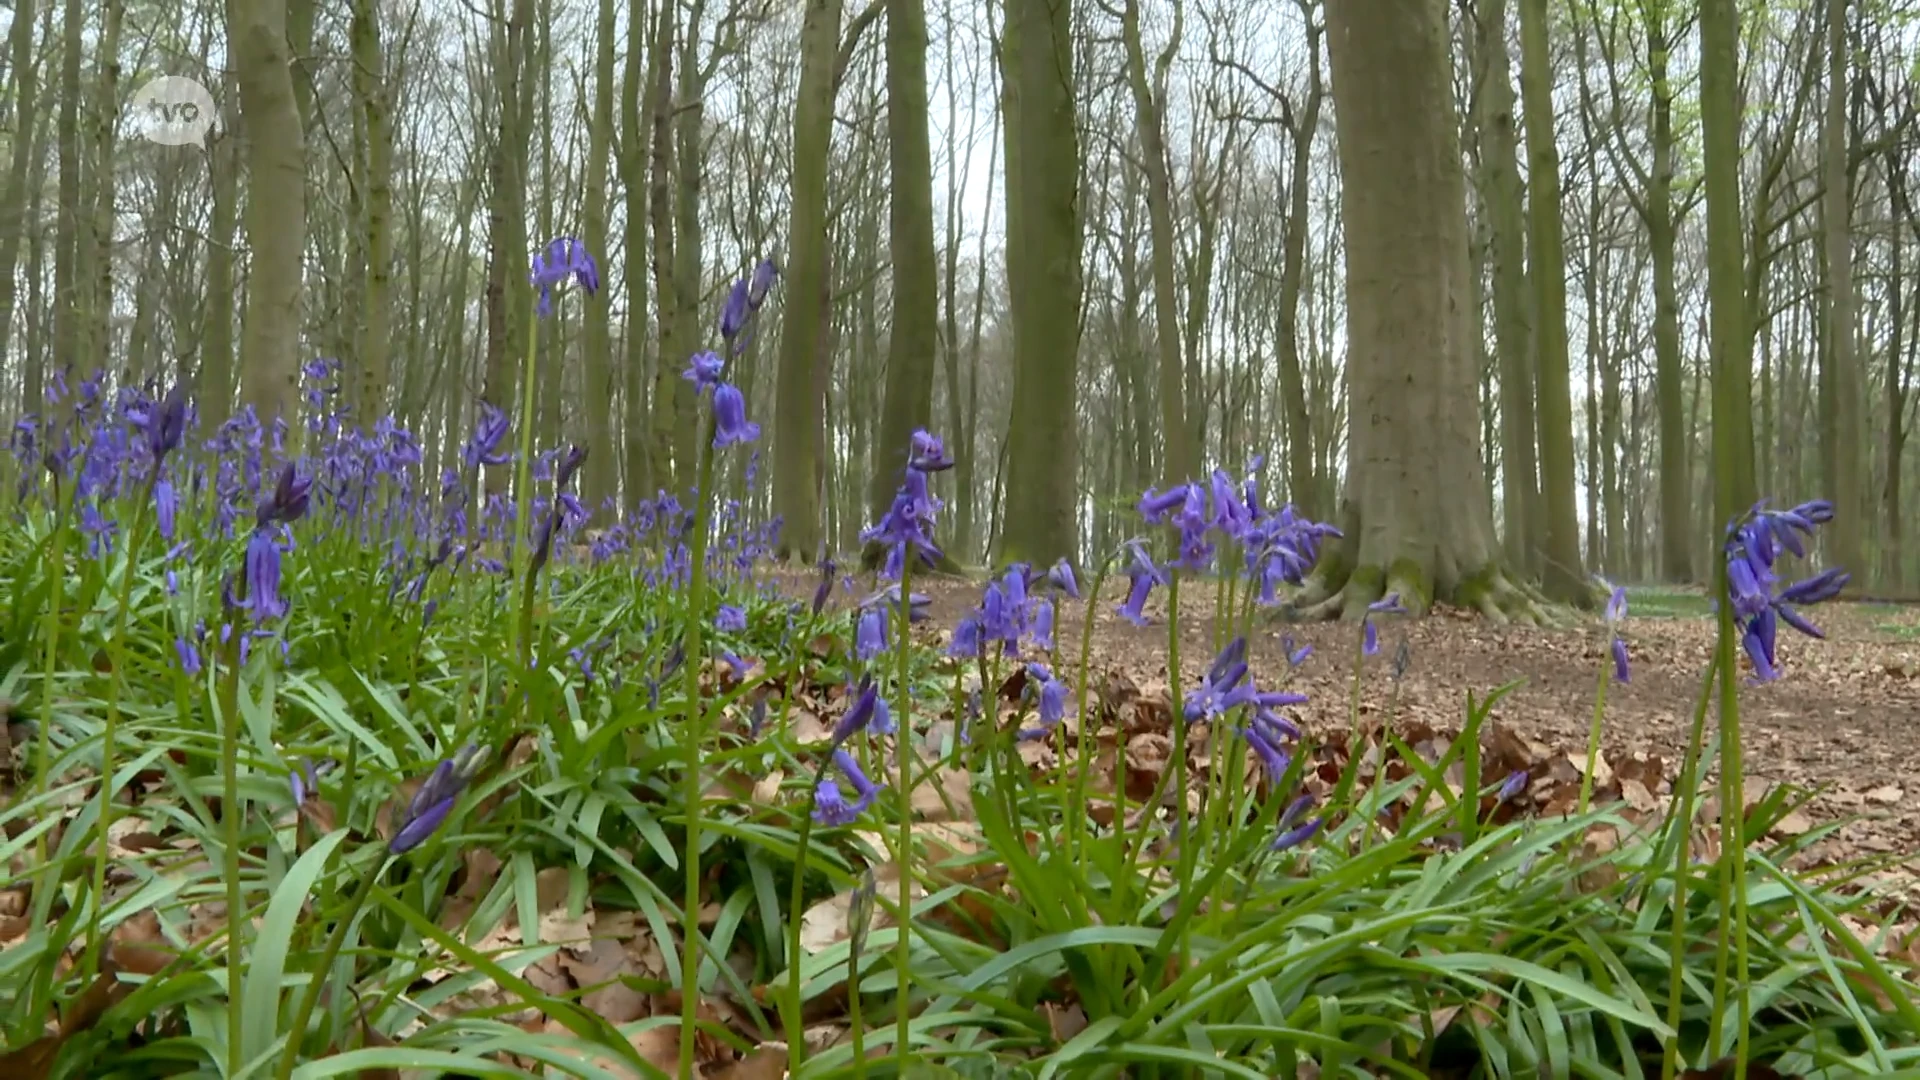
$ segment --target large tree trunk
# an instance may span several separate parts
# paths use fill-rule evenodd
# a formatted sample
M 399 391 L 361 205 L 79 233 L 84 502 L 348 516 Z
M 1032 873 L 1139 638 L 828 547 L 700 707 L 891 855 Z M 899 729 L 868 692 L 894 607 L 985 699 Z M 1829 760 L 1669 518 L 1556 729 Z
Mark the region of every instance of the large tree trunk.
M 1504 548 L 1509 565 L 1523 573 L 1539 572 L 1543 523 L 1535 448 L 1533 344 L 1528 300 L 1523 189 L 1519 173 L 1514 94 L 1507 46 L 1506 0 L 1489 0 L 1482 11 L 1475 48 L 1484 66 L 1484 82 L 1478 93 L 1483 198 L 1487 209 L 1495 336 L 1499 373 L 1501 494 Z
M 1319 58 L 1320 40 L 1325 28 L 1313 21 L 1308 10 L 1309 89 L 1303 107 L 1294 115 L 1290 102 L 1282 101 L 1283 119 L 1289 119 L 1290 151 L 1288 197 L 1278 301 L 1277 357 L 1286 426 L 1288 497 L 1308 517 L 1317 517 L 1330 509 L 1324 480 L 1315 467 L 1311 421 L 1301 360 L 1299 312 L 1305 273 L 1305 259 L 1310 206 L 1310 185 L 1313 147 L 1325 90 Z
M 1166 483 L 1177 483 L 1193 478 L 1193 440 L 1183 399 L 1182 335 L 1178 316 L 1171 181 L 1162 120 L 1167 71 L 1179 44 L 1182 8 L 1175 6 L 1172 40 L 1155 61 L 1151 83 L 1141 36 L 1139 0 L 1127 0 L 1122 12 L 1122 35 L 1126 59 L 1126 72 L 1135 112 L 1135 126 L 1145 174 L 1151 243 L 1151 262 L 1158 369 L 1158 391 L 1164 447 L 1162 470 Z
M 1824 540 L 1831 544 L 1829 561 L 1864 576 L 1867 570 L 1863 540 L 1863 525 L 1870 520 L 1862 488 L 1862 409 L 1854 336 L 1855 323 L 1850 194 L 1846 0 L 1827 0 L 1828 80 L 1821 155 L 1824 178 L 1824 259 L 1827 278 L 1827 338 L 1820 375 L 1820 431 L 1825 493 L 1838 510 Z
M 1691 479 L 1692 435 L 1685 412 L 1676 269 L 1677 225 L 1673 208 L 1672 187 L 1675 165 L 1675 140 L 1672 121 L 1672 91 L 1668 76 L 1669 45 L 1663 5 L 1647 5 L 1648 63 L 1652 97 L 1651 166 L 1647 184 L 1646 215 L 1652 270 L 1659 444 L 1660 574 L 1665 581 L 1682 582 L 1692 579 Z
M 623 432 L 625 457 L 623 504 L 629 510 L 638 499 L 651 496 L 656 487 L 657 472 L 669 466 L 655 459 L 647 435 L 650 416 L 648 396 L 650 370 L 646 362 L 648 276 L 632 254 L 625 275 L 627 305 L 624 333 L 625 399 Z M 650 159 L 652 100 L 664 54 L 657 48 L 651 50 L 650 68 L 641 67 L 641 49 L 628 48 L 623 66 L 621 100 L 622 137 L 619 164 L 625 197 L 623 248 L 630 253 L 644 253 L 648 244 L 648 172 Z M 629 7 L 629 35 L 644 35 L 655 19 L 665 19 L 664 14 L 651 11 L 647 0 L 631 0 Z M 644 100 L 640 87 L 648 87 Z
M 26 210 L 30 200 L 27 184 L 32 150 L 36 144 L 36 116 L 38 100 L 38 74 L 34 48 L 34 0 L 21 0 L 15 5 L 8 43 L 10 65 L 14 80 L 14 105 L 12 113 L 12 146 L 4 193 L 0 195 L 0 358 L 15 355 L 9 348 L 17 291 L 15 271 L 27 220 Z M 41 372 L 31 367 L 26 373 L 27 396 L 22 405 L 23 411 L 36 412 L 41 408 Z
M 1480 460 L 1474 336 L 1463 170 L 1454 110 L 1446 6 L 1431 0 L 1328 0 L 1327 23 L 1342 188 L 1351 433 L 1341 521 L 1347 539 L 1328 546 L 1301 601 L 1309 616 L 1357 618 L 1386 592 L 1396 592 L 1409 609 L 1420 613 L 1439 600 L 1474 607 L 1494 618 L 1537 617 L 1539 610 L 1524 588 L 1510 582 L 1500 564 L 1485 490 L 1477 480 Z
M 1707 229 L 1711 356 L 1714 501 L 1714 520 L 1729 521 L 1755 501 L 1751 408 L 1751 365 L 1752 331 L 1746 308 L 1747 276 L 1754 272 L 1746 265 L 1740 199 L 1740 115 L 1738 73 L 1739 27 L 1735 0 L 1702 0 L 1699 18 L 1701 59 L 1699 88 Z
M 88 302 L 94 324 L 86 336 L 94 343 L 97 366 L 112 367 L 113 347 L 113 319 L 114 241 L 116 230 L 116 135 L 120 104 L 119 80 L 120 72 L 119 50 L 124 13 L 124 0 L 105 0 L 96 62 L 98 69 L 94 107 L 93 164 L 94 177 L 93 218 L 90 224 L 93 280 L 80 286 L 91 291 Z
M 1554 131 L 1546 0 L 1521 0 L 1522 77 L 1529 173 L 1529 245 L 1536 318 L 1536 358 L 1541 492 L 1545 515 L 1541 575 L 1545 593 L 1556 601 L 1589 605 L 1593 595 L 1585 580 L 1576 507 L 1575 472 L 1566 314 L 1566 279 L 1561 212 L 1559 159 Z
M 1078 208 L 1079 148 L 1073 91 L 1072 0 L 1008 0 L 1001 57 L 1012 108 L 1008 113 L 1005 188 L 1008 194 L 1008 277 L 1012 314 L 1015 372 L 1006 456 L 1020 465 L 1006 479 L 1006 506 L 999 550 L 1002 561 L 1024 560 L 1040 565 L 1077 554 L 1077 414 L 1083 227 Z
M 611 374 L 610 304 L 604 298 L 586 306 L 583 355 L 586 419 L 586 444 L 592 451 L 581 482 L 588 511 L 598 515 L 601 503 L 615 492 L 619 464 L 612 441 L 613 388 Z M 604 260 L 607 256 L 609 187 L 608 166 L 613 123 L 615 8 L 613 0 L 599 0 L 595 36 L 594 73 L 585 194 L 583 239 L 589 251 Z
M 57 128 L 58 178 L 54 262 L 53 355 L 59 365 L 70 366 L 78 362 L 84 374 L 91 374 L 94 365 L 86 362 L 84 305 L 81 284 L 87 277 L 78 264 L 83 250 L 79 240 L 81 201 L 80 172 L 84 147 L 77 121 L 80 99 L 80 73 L 84 20 L 79 0 L 67 0 L 64 6 L 61 72 Z M 43 404 L 36 396 L 27 407 L 38 410 Z
M 207 293 L 200 335 L 201 348 L 197 374 L 197 405 L 203 430 L 210 435 L 230 417 L 232 397 L 234 284 L 233 277 L 233 234 L 236 225 L 240 135 L 234 89 L 225 87 L 222 117 L 211 137 L 208 156 L 211 199 L 209 214 L 209 234 L 206 241 Z
M 363 122 L 366 142 L 365 177 L 365 273 L 358 377 L 355 404 L 360 424 L 370 424 L 386 410 L 390 373 L 393 249 L 391 184 L 393 144 L 388 87 L 376 0 L 354 0 L 350 25 L 354 94 Z
M 872 457 L 867 503 L 870 520 L 877 520 L 887 511 L 902 480 L 913 430 L 931 422 L 935 354 L 939 338 L 938 299 L 933 222 L 926 60 L 928 38 L 923 0 L 887 0 L 886 23 L 887 136 L 890 160 L 889 253 L 892 275 L 892 308 L 886 366 L 885 396 Z
M 253 406 L 263 424 L 283 415 L 291 419 L 297 399 L 301 324 L 302 259 L 306 221 L 304 140 L 287 42 L 287 0 L 228 0 L 229 38 L 235 59 L 242 111 L 247 123 L 248 167 L 246 237 L 252 253 L 240 353 L 243 402 Z
M 819 476 L 823 453 L 821 384 L 816 375 L 816 363 L 826 338 L 828 245 L 826 176 L 832 124 L 842 0 L 807 0 L 801 36 L 801 65 L 794 122 L 793 167 L 786 292 L 791 299 L 781 322 L 774 438 L 773 509 L 783 522 L 780 543 L 783 554 L 813 559 L 823 537 Z

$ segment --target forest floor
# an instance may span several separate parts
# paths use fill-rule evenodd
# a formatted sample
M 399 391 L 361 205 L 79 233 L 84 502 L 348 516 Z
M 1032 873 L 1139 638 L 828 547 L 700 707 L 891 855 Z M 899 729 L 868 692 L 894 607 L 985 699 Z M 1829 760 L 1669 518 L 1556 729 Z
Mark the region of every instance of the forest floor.
M 1713 645 L 1714 620 L 1700 590 L 1629 589 L 1630 684 L 1612 682 L 1608 635 L 1596 618 L 1560 631 L 1495 625 L 1465 611 L 1442 609 L 1425 619 L 1378 619 L 1380 651 L 1364 660 L 1360 707 L 1363 725 L 1390 718 L 1396 730 L 1452 734 L 1465 718 L 1467 697 L 1519 682 L 1495 707 L 1489 720 L 1513 767 L 1532 769 L 1535 810 L 1558 811 L 1572 799 L 1586 747 L 1599 676 L 1608 671 L 1601 768 L 1597 787 L 1622 794 L 1648 812 L 1669 799 Z M 1920 881 L 1920 606 L 1833 602 L 1808 613 L 1828 637 L 1822 642 L 1782 629 L 1779 640 L 1780 680 L 1741 687 L 1750 802 L 1779 782 L 1819 792 L 1804 814 L 1791 814 L 1782 827 L 1804 831 L 1835 820 L 1843 825 L 1801 858 L 1828 865 L 1865 857 L 1899 856 L 1908 881 Z M 1326 740 L 1349 727 L 1358 627 L 1340 623 L 1291 623 L 1257 618 L 1248 653 L 1253 676 L 1263 690 L 1281 686 L 1310 695 L 1293 714 L 1308 731 Z M 1164 695 L 1168 681 L 1165 590 L 1157 590 L 1147 609 L 1153 625 L 1138 627 L 1114 613 L 1119 596 L 1103 596 L 1095 615 L 1091 666 L 1101 695 L 1120 685 L 1150 698 Z M 1185 686 L 1197 685 L 1213 655 L 1214 592 L 1208 582 L 1182 583 L 1180 652 Z M 980 599 L 980 585 L 953 579 L 922 579 L 913 588 L 934 598 L 928 626 L 943 634 Z M 1073 681 L 1085 606 L 1068 601 L 1058 616 L 1059 674 Z M 1286 641 L 1314 647 L 1313 656 L 1289 674 L 1285 660 Z M 1391 667 L 1404 639 L 1409 663 L 1396 688 Z

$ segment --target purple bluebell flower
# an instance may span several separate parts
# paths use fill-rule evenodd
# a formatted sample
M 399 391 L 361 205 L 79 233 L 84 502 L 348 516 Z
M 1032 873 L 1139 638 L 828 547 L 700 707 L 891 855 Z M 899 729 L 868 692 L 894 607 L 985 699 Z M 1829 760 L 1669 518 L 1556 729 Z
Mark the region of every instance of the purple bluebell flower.
M 727 298 L 723 305 L 719 323 L 719 333 L 732 346 L 745 328 L 752 311 L 749 301 L 750 284 L 746 278 L 735 280 L 730 288 Z M 739 352 L 736 346 L 733 351 Z
M 1032 614 L 1029 630 L 1029 635 L 1036 646 L 1047 652 L 1052 652 L 1055 647 L 1054 631 L 1055 609 L 1051 600 L 1041 599 L 1032 604 Z
M 307 759 L 301 759 L 289 772 L 289 787 L 293 803 L 297 806 L 319 796 L 318 778 L 312 762 Z
M 1294 800 L 1282 813 L 1276 827 L 1277 835 L 1270 845 L 1270 852 L 1283 852 L 1300 846 L 1312 838 L 1322 826 L 1325 818 L 1317 817 L 1303 823 L 1301 819 L 1316 804 L 1312 794 L 1303 794 Z
M 984 651 L 983 625 L 981 614 L 976 610 L 965 615 L 955 624 L 947 650 L 947 656 L 954 658 L 975 658 L 981 656 Z
M 857 688 L 849 686 L 848 695 L 853 702 L 837 722 L 832 733 L 832 746 L 840 746 L 855 734 L 868 728 L 878 709 L 884 707 L 879 698 L 878 691 L 870 676 L 863 678 Z
M 1794 608 L 1837 598 L 1851 577 L 1841 568 L 1832 568 L 1814 577 L 1783 587 L 1776 594 L 1774 564 L 1781 548 L 1799 556 L 1805 552 L 1803 540 L 1811 538 L 1816 527 L 1833 519 L 1832 503 L 1816 499 L 1785 511 L 1769 511 L 1760 502 L 1729 527 L 1724 550 L 1728 579 L 1728 601 L 1741 628 L 1743 647 L 1754 666 L 1756 681 L 1767 682 L 1779 677 L 1776 649 L 1778 623 L 1784 621 L 1801 634 L 1820 639 L 1825 635 Z
M 1378 651 L 1377 632 L 1372 619 L 1374 614 L 1405 614 L 1406 610 L 1400 601 L 1398 593 L 1390 593 L 1382 599 L 1369 604 L 1366 615 L 1363 616 L 1363 653 L 1368 656 L 1375 655 Z
M 467 469 L 472 470 L 485 465 L 500 465 L 511 461 L 512 454 L 500 449 L 510 430 L 510 421 L 504 412 L 488 403 L 482 402 L 475 430 L 463 449 L 463 460 Z
M 1516 798 L 1525 791 L 1529 778 L 1529 773 L 1525 769 L 1507 775 L 1496 794 L 1496 803 L 1506 803 Z
M 1619 632 L 1627 613 L 1627 595 L 1624 587 L 1613 585 L 1601 579 L 1602 583 L 1610 589 L 1609 597 L 1603 609 L 1603 619 L 1610 633 L 1610 652 L 1614 667 L 1614 676 L 1617 681 L 1624 684 L 1630 682 L 1630 670 L 1628 647 Z
M 170 543 L 174 538 L 177 525 L 178 499 L 171 481 L 163 475 L 155 483 L 153 493 L 155 504 L 157 526 L 160 536 Z
M 1298 667 L 1313 654 L 1314 649 L 1311 644 L 1297 646 L 1291 635 L 1284 635 L 1282 639 L 1283 650 L 1286 654 L 1286 660 L 1289 667 Z
M 830 776 L 823 776 L 816 787 L 814 817 L 815 822 L 828 828 L 850 824 L 876 800 L 881 787 L 868 778 L 851 754 L 843 749 L 834 749 L 832 756 L 833 764 L 839 769 L 855 792 L 856 798 L 853 803 L 847 803 L 841 793 L 838 783 Z
M 1253 699 L 1255 692 L 1251 683 L 1247 681 L 1249 667 L 1246 660 L 1247 642 L 1245 636 L 1237 636 L 1217 655 L 1200 687 L 1186 697 L 1183 703 L 1184 716 L 1189 723 L 1204 720 L 1212 720 Z
M 289 605 L 280 595 L 282 561 L 280 548 L 268 528 L 263 526 L 254 530 L 249 540 L 245 555 L 246 605 L 256 623 L 263 624 L 278 620 L 287 613 Z
M 184 383 L 176 383 L 165 398 L 148 409 L 144 417 L 143 427 L 149 451 L 157 466 L 173 451 L 180 446 L 185 434 L 188 415 L 188 404 Z
M 189 679 L 197 677 L 203 669 L 202 657 L 195 643 L 184 636 L 176 636 L 175 648 L 181 671 Z
M 1016 737 L 1024 742 L 1046 737 L 1064 720 L 1068 691 L 1067 684 L 1053 675 L 1044 664 L 1028 664 L 1025 671 L 1029 687 L 1034 689 L 1039 727 L 1019 731 Z
M 276 524 L 288 524 L 305 516 L 310 504 L 310 495 L 313 482 L 311 476 L 302 476 L 293 462 L 289 461 L 281 468 L 273 495 L 261 503 L 256 513 L 257 524 L 262 527 Z
M 718 449 L 738 443 L 749 443 L 757 440 L 762 432 L 759 425 L 746 419 L 744 398 L 740 391 L 731 384 L 722 382 L 715 386 L 713 397 L 715 424 L 714 448 Z
M 419 847 L 446 821 L 462 792 L 484 762 L 484 751 L 470 743 L 452 757 L 441 762 L 420 786 L 395 825 L 395 832 L 388 845 L 391 855 L 403 855 Z
M 778 266 L 772 258 L 763 258 L 756 265 L 749 280 L 747 301 L 750 309 L 756 311 L 763 305 L 779 275 Z
M 924 429 L 916 429 L 911 438 L 911 453 L 909 461 L 910 468 L 924 473 L 942 471 L 953 467 L 953 461 L 948 457 L 940 437 Z
M 696 353 L 690 360 L 689 366 L 683 373 L 683 378 L 695 384 L 698 394 L 719 386 L 726 362 L 716 353 L 709 351 Z
M 1049 585 L 1076 600 L 1081 598 L 1077 579 L 1071 564 L 1063 556 L 1047 571 L 1046 578 Z
M 812 613 L 817 616 L 821 612 L 830 596 L 837 572 L 837 565 L 831 557 L 823 556 L 818 562 L 819 577 L 812 603 Z
M 1139 627 L 1149 624 L 1143 609 L 1155 584 L 1166 584 L 1168 580 L 1166 571 L 1156 566 L 1142 544 L 1136 540 L 1131 540 L 1126 543 L 1131 555 L 1131 560 L 1127 570 L 1130 586 L 1127 600 L 1116 608 L 1119 614 Z
M 588 297 L 596 294 L 600 284 L 599 269 L 593 256 L 581 240 L 563 235 L 550 241 L 543 252 L 533 260 L 529 281 L 538 291 L 537 313 L 544 319 L 552 313 L 552 294 L 573 280 Z
M 888 649 L 888 621 L 885 606 L 875 605 L 862 610 L 857 616 L 854 653 L 857 660 L 865 664 Z
M 729 633 L 742 633 L 748 628 L 745 610 L 737 605 L 721 604 L 717 610 L 714 622 L 715 629 Z

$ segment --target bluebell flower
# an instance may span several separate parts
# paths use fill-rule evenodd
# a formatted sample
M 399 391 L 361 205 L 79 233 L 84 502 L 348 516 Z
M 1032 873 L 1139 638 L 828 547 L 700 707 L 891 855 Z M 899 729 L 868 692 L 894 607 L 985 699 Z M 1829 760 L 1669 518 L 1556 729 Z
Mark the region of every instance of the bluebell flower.
M 683 378 L 695 384 L 697 393 L 703 393 L 719 385 L 724 370 L 725 362 L 717 353 L 705 351 L 695 354 L 691 359 L 688 367 L 683 374 Z
M 1378 652 L 1377 632 L 1372 619 L 1373 614 L 1405 614 L 1407 609 L 1401 604 L 1398 593 L 1390 593 L 1382 599 L 1369 604 L 1366 615 L 1363 616 L 1363 654 L 1370 656 Z
M 732 444 L 754 442 L 760 437 L 761 429 L 759 425 L 746 419 L 744 398 L 740 391 L 731 384 L 722 382 L 716 385 L 713 394 L 713 407 L 715 422 L 714 448 L 719 449 Z
M 280 595 L 282 561 L 280 548 L 266 526 L 255 528 L 249 540 L 245 555 L 246 605 L 256 623 L 263 624 L 277 620 L 287 613 L 289 605 Z
M 818 562 L 819 577 L 812 603 L 812 613 L 818 615 L 830 597 L 838 567 L 832 558 L 823 556 Z
M 1603 610 L 1603 618 L 1611 634 L 1610 650 L 1614 668 L 1614 678 L 1622 684 L 1630 682 L 1630 672 L 1628 648 L 1619 631 L 1627 612 L 1627 597 L 1625 588 L 1602 581 L 1609 586 L 1610 594 Z
M 538 291 L 537 311 L 541 318 L 551 315 L 553 292 L 565 286 L 571 278 L 588 297 L 597 293 L 600 283 L 599 269 L 593 256 L 582 242 L 575 237 L 561 236 L 550 241 L 543 252 L 533 260 L 529 281 Z
M 1775 591 L 1778 579 L 1773 568 L 1780 549 L 1801 556 L 1816 527 L 1833 519 L 1832 503 L 1817 499 L 1784 511 L 1769 511 L 1760 502 L 1729 527 L 1724 550 L 1728 580 L 1728 601 L 1742 633 L 1742 646 L 1753 664 L 1756 681 L 1765 682 L 1778 678 L 1776 648 L 1778 623 L 1784 621 L 1800 633 L 1821 639 L 1825 635 L 1794 608 L 1836 598 L 1851 578 L 1843 569 L 1835 568 Z
M 954 658 L 975 658 L 984 654 L 983 624 L 979 611 L 974 611 L 965 615 L 955 624 L 947 650 L 947 656 Z
M 1061 723 L 1065 716 L 1068 688 L 1064 682 L 1053 675 L 1044 664 L 1027 664 L 1026 673 L 1028 684 L 1034 691 L 1039 728 L 1019 730 L 1016 737 L 1024 742 L 1046 737 Z
M 909 468 L 924 473 L 950 469 L 954 463 L 947 455 L 941 438 L 923 429 L 918 429 L 912 434 Z
M 1077 579 L 1070 563 L 1063 556 L 1048 571 L 1046 577 L 1048 584 L 1076 600 L 1081 598 Z
M 723 305 L 719 323 L 719 333 L 732 346 L 744 329 L 752 312 L 749 302 L 749 280 L 742 278 L 734 282 Z
M 843 749 L 835 749 L 831 758 L 854 790 L 857 799 L 852 803 L 846 802 L 836 781 L 831 776 L 823 776 L 816 787 L 814 817 L 815 822 L 828 828 L 850 824 L 876 800 L 881 788 L 869 779 L 852 756 Z
M 484 760 L 484 752 L 470 743 L 452 757 L 441 761 L 418 789 L 395 824 L 395 832 L 388 846 L 392 855 L 403 855 L 424 843 L 446 820 L 469 781 L 475 776 Z
M 171 481 L 162 475 L 155 483 L 153 491 L 158 532 L 164 540 L 171 542 L 176 532 L 178 500 Z
M 1254 687 L 1246 680 L 1250 669 L 1246 660 L 1247 642 L 1243 635 L 1234 639 L 1216 656 L 1200 687 L 1186 697 L 1183 703 L 1183 714 L 1189 723 L 1204 720 L 1212 720 L 1253 699 Z
M 1051 600 L 1041 599 L 1033 604 L 1029 635 L 1036 646 L 1045 651 L 1052 652 L 1055 647 L 1054 631 L 1055 609 Z
M 482 401 L 475 430 L 463 449 L 462 457 L 467 469 L 472 470 L 485 465 L 501 465 L 511 460 L 511 454 L 500 449 L 509 432 L 510 422 L 504 411 Z
M 1316 804 L 1312 794 L 1303 794 L 1294 800 L 1282 813 L 1276 827 L 1278 835 L 1270 845 L 1270 851 L 1281 852 L 1295 848 L 1305 843 L 1317 833 L 1323 824 L 1324 818 L 1317 817 L 1303 823 L 1301 819 Z
M 1286 661 L 1290 667 L 1298 667 L 1313 654 L 1314 648 L 1311 644 L 1297 645 L 1291 635 L 1284 635 L 1282 639 L 1283 650 L 1286 654 Z
M 176 636 L 175 648 L 181 671 L 189 679 L 197 677 L 203 669 L 202 659 L 199 651 L 195 644 L 184 636 Z
M 888 622 L 885 607 L 876 605 L 863 610 L 857 615 L 854 653 L 857 660 L 864 663 L 885 652 L 888 646 Z
M 1525 791 L 1529 778 L 1529 773 L 1525 769 L 1508 775 L 1503 782 L 1496 793 L 1496 803 L 1506 803 L 1516 798 Z
M 1119 614 L 1138 626 L 1147 626 L 1148 621 L 1144 613 L 1144 606 L 1155 584 L 1166 584 L 1168 580 L 1166 571 L 1156 566 L 1142 544 L 1136 540 L 1129 540 L 1126 545 L 1131 554 L 1131 560 L 1127 570 L 1130 586 L 1127 600 L 1116 608 Z
M 300 474 L 293 462 L 289 461 L 281 468 L 273 495 L 259 506 L 256 515 L 257 525 L 288 524 L 303 517 L 309 509 L 312 478 Z
M 857 688 L 849 687 L 848 696 L 853 700 L 847 710 L 836 723 L 832 733 L 832 745 L 838 746 L 843 744 L 856 733 L 867 729 L 874 719 L 876 711 L 885 707 L 879 698 L 878 691 L 870 676 L 863 678 Z
M 157 467 L 172 451 L 180 446 L 187 426 L 188 404 L 184 383 L 176 383 L 163 400 L 155 404 L 146 411 L 142 424 L 149 451 Z
M 772 258 L 763 258 L 756 265 L 748 283 L 748 307 L 756 311 L 762 306 L 779 274 L 778 266 Z
M 715 628 L 721 632 L 734 633 L 743 633 L 747 628 L 747 620 L 745 610 L 737 605 L 721 604 L 717 610 L 714 622 Z

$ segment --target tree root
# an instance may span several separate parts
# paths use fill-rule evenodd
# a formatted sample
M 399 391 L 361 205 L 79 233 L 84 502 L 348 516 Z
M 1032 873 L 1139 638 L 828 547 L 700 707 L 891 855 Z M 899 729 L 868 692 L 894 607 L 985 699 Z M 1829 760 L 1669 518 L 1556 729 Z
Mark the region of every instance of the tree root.
M 1408 573 L 1361 567 L 1338 583 L 1320 575 L 1312 576 L 1285 608 L 1287 614 L 1301 621 L 1357 620 L 1365 616 L 1368 606 L 1390 593 L 1397 593 L 1409 609 L 1421 614 L 1419 598 L 1426 595 L 1425 583 Z M 1433 597 L 1438 601 L 1455 603 L 1470 608 L 1497 625 L 1520 624 L 1551 628 L 1565 625 L 1555 606 L 1531 583 L 1515 580 L 1496 567 L 1473 577 L 1473 586 Z

